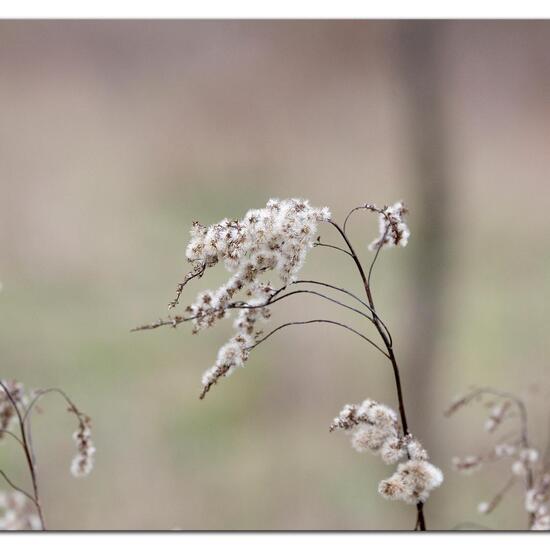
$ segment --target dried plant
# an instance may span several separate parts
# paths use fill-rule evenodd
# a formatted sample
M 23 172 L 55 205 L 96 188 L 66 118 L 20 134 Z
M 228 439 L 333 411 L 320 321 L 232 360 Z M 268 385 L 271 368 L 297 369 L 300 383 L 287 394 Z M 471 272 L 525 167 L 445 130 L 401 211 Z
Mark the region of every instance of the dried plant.
M 177 288 L 176 298 L 169 304 L 169 310 L 177 306 L 185 287 L 190 281 L 201 278 L 206 270 L 222 262 L 231 276 L 219 289 L 200 292 L 193 303 L 186 308 L 186 314 L 171 316 L 133 330 L 144 330 L 167 326 L 175 327 L 185 322 L 192 323 L 194 333 L 213 326 L 217 321 L 228 317 L 234 309 L 238 311 L 234 324 L 237 333 L 219 350 L 216 362 L 203 376 L 200 399 L 217 383 L 245 364 L 252 350 L 286 327 L 318 323 L 324 323 L 338 326 L 356 335 L 374 347 L 391 365 L 395 384 L 399 414 L 385 406 L 368 399 L 358 406 L 347 405 L 330 428 L 351 432 L 354 447 L 358 450 L 368 449 L 379 454 L 387 464 L 402 461 L 390 478 L 380 483 L 379 493 L 386 498 L 398 499 L 416 506 L 416 530 L 425 530 L 424 504 L 431 490 L 440 485 L 443 479 L 441 471 L 428 462 L 428 455 L 412 434 L 408 426 L 398 364 L 391 332 L 376 310 L 371 284 L 373 268 L 382 249 L 407 245 L 410 232 L 404 220 L 407 210 L 402 202 L 380 208 L 373 204 L 364 204 L 350 210 L 342 227 L 334 221 L 328 208 L 314 208 L 306 200 L 294 199 L 283 200 L 271 199 L 263 209 L 249 210 L 241 220 L 224 220 L 208 227 L 194 221 L 186 255 L 193 267 Z M 291 321 L 278 326 L 265 334 L 257 323 L 269 321 L 271 309 L 276 303 L 291 297 L 307 293 L 353 312 L 372 325 L 379 342 L 348 325 L 328 318 Z M 299 280 L 298 275 L 308 253 L 314 246 L 334 249 L 352 260 L 359 275 L 366 298 L 362 299 L 347 289 L 320 280 Z M 375 254 L 366 270 L 346 233 L 346 226 L 352 214 L 359 211 L 375 212 L 379 220 L 379 236 L 367 246 Z M 330 224 L 342 241 L 341 246 L 322 242 L 316 235 L 319 223 Z M 277 287 L 264 276 L 274 272 L 283 285 Z M 355 302 L 353 306 L 325 293 L 330 291 Z
M 46 525 L 39 492 L 37 463 L 32 442 L 31 420 L 34 412 L 39 411 L 38 404 L 45 395 L 54 393 L 62 397 L 67 405 L 67 411 L 76 418 L 78 427 L 73 436 L 76 446 L 76 454 L 69 469 L 76 478 L 89 474 L 92 468 L 95 449 L 91 440 L 91 419 L 79 410 L 64 392 L 58 388 L 40 389 L 26 392 L 22 384 L 16 381 L 0 380 L 0 441 L 10 438 L 21 447 L 28 470 L 32 488 L 29 492 L 16 484 L 0 469 L 0 475 L 14 491 L 8 492 L 0 492 L 0 530 L 46 530 Z
M 508 480 L 490 500 L 479 503 L 477 511 L 481 514 L 489 514 L 497 507 L 508 492 L 519 483 L 522 488 L 522 496 L 527 516 L 528 527 L 533 530 L 550 530 L 550 512 L 549 506 L 550 491 L 550 452 L 545 457 L 531 444 L 528 431 L 528 414 L 525 402 L 517 396 L 491 388 L 486 387 L 475 389 L 455 400 L 445 413 L 447 417 L 468 405 L 478 402 L 490 410 L 484 424 L 485 431 L 491 434 L 501 433 L 504 427 L 509 428 L 495 442 L 489 450 L 464 457 L 452 459 L 454 468 L 460 472 L 470 474 L 483 468 L 491 467 L 504 462 L 509 468 Z

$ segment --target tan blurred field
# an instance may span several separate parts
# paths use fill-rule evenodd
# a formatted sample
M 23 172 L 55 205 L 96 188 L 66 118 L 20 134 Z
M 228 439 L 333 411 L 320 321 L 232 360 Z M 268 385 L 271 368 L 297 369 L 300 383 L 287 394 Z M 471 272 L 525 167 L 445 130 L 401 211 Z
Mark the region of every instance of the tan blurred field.
M 89 478 L 74 481 L 69 474 L 73 426 L 61 403 L 50 397 L 34 426 L 44 505 L 50 529 L 271 529 L 404 529 L 414 524 L 414 511 L 376 495 L 377 482 L 392 471 L 375 458 L 354 453 L 344 436 L 327 433 L 330 422 L 343 404 L 372 397 L 395 405 L 390 369 L 368 347 L 332 327 L 299 327 L 257 349 L 245 369 L 219 384 L 203 402 L 198 400 L 201 376 L 232 329 L 229 323 L 192 337 L 189 327 L 132 334 L 128 329 L 166 314 L 166 306 L 187 267 L 184 254 L 191 220 L 212 223 L 263 205 L 271 197 L 303 196 L 342 219 L 349 209 L 368 200 L 384 204 L 403 198 L 410 206 L 411 243 L 406 249 L 384 253 L 373 278 L 378 307 L 392 328 L 401 363 L 412 430 L 425 443 L 447 479 L 426 505 L 429 528 L 448 529 L 471 520 L 495 528 L 524 528 L 519 491 L 488 518 L 478 516 L 476 506 L 505 482 L 503 471 L 463 479 L 449 467 L 452 456 L 474 452 L 485 443 L 480 409 L 446 420 L 441 413 L 452 398 L 471 385 L 489 384 L 529 396 L 533 434 L 543 448 L 548 433 L 550 260 L 550 24 L 546 22 L 401 22 L 1 21 L 0 26 L 0 348 L 3 378 L 17 378 L 30 387 L 62 386 L 93 419 L 98 465 Z M 303 273 L 361 290 L 354 270 L 328 250 L 314 249 Z M 279 309 L 276 319 L 306 318 L 328 308 L 307 296 Z M 351 235 L 363 256 L 376 231 L 376 221 L 360 213 L 352 222 Z M 0 449 L 1 466 L 27 481 L 15 447 L 4 443 Z M 225 276 L 218 268 L 184 293 L 184 303 Z M 322 239 L 331 242 L 336 236 L 324 227 Z

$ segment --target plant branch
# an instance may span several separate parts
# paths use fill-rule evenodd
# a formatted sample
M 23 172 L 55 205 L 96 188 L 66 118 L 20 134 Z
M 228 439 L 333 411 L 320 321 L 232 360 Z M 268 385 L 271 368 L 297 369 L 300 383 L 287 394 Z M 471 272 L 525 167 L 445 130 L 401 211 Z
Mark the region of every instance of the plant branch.
M 38 504 L 36 500 L 26 491 L 15 484 L 14 484 L 3 470 L 0 470 L 0 476 L 2 476 L 7 483 L 16 491 L 21 493 L 34 503 L 37 508 L 38 508 Z
M 387 353 L 370 339 L 361 333 L 343 323 L 325 319 L 313 319 L 315 320 L 301 321 L 297 321 L 285 323 L 275 328 L 259 340 L 253 345 L 247 348 L 248 350 L 252 350 L 278 331 L 289 326 L 300 325 L 304 325 L 316 323 L 325 323 L 339 326 L 357 335 L 368 342 L 385 356 L 388 357 Z
M 0 432 L 0 434 L 4 434 L 8 435 L 14 439 L 22 446 L 23 446 L 23 442 L 22 441 L 17 435 L 10 431 L 6 429 L 1 429 Z
M 392 365 L 398 401 L 399 410 L 403 431 L 406 436 L 410 433 L 407 420 L 399 368 L 393 349 L 393 344 L 388 334 L 384 331 L 384 327 L 377 316 L 371 289 L 369 283 L 369 279 L 366 275 L 362 265 L 355 251 L 344 230 L 336 223 L 336 222 L 328 221 L 339 233 L 346 244 L 353 258 L 364 286 L 365 291 L 370 308 L 373 315 L 373 320 L 376 327 L 385 344 L 387 351 L 387 355 Z M 416 505 L 417 511 L 417 522 L 415 527 L 422 531 L 426 531 L 426 524 L 423 509 L 424 503 L 419 500 Z M 377 249 L 377 253 L 381 248 L 385 239 L 381 239 Z M 372 206 L 366 205 L 363 207 L 370 210 L 379 211 Z M 374 259 L 369 272 L 369 278 L 374 264 Z M 360 208 L 356 208 L 347 216 L 346 221 L 353 212 Z
M 37 394 L 30 403 L 26 409 L 25 413 L 23 416 L 23 422 L 27 421 L 32 410 L 41 398 L 48 394 L 52 393 L 56 393 L 62 396 L 68 405 L 68 411 L 75 415 L 78 418 L 79 422 L 84 415 L 76 406 L 64 391 L 58 388 L 48 388 L 46 389 L 37 391 Z
M 351 254 L 343 248 L 333 245 L 322 243 L 319 240 L 315 242 L 313 246 L 316 247 L 324 247 L 334 249 L 344 253 L 345 254 L 351 257 Z
M 14 409 L 18 418 L 25 457 L 28 465 L 29 471 L 31 477 L 34 495 L 34 501 L 40 518 L 42 530 L 46 529 L 44 517 L 40 501 L 39 495 L 37 474 L 31 450 L 27 436 L 25 425 L 21 412 L 16 402 L 7 386 L 0 379 L 0 385 L 6 394 Z
M 168 310 L 172 309 L 177 306 L 178 303 L 184 288 L 188 282 L 195 278 L 201 278 L 204 273 L 206 269 L 206 263 L 202 263 L 195 266 L 193 270 L 187 273 L 183 280 L 177 285 L 176 294 L 175 298 L 168 304 Z

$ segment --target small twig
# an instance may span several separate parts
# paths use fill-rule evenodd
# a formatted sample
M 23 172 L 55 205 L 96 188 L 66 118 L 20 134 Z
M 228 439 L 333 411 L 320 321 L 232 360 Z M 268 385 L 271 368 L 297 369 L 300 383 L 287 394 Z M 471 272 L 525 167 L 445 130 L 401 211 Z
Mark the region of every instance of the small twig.
M 388 226 L 385 231 L 383 236 L 380 242 L 377 247 L 373 260 L 371 262 L 368 272 L 367 280 L 367 284 L 368 284 L 370 288 L 370 281 L 374 266 L 385 241 L 386 238 L 389 231 L 389 226 Z
M 266 340 L 275 333 L 285 327 L 297 325 L 304 325 L 316 323 L 325 323 L 339 326 L 357 335 L 368 342 L 389 359 L 388 354 L 381 348 L 366 336 L 345 324 L 343 323 L 325 319 L 314 319 L 315 320 L 289 322 L 282 324 L 271 331 L 265 336 L 260 339 L 253 345 L 247 348 L 248 350 L 252 350 Z
M 38 390 L 37 391 L 35 396 L 26 409 L 25 413 L 23 417 L 23 422 L 27 421 L 32 410 L 41 398 L 50 393 L 56 393 L 62 396 L 68 405 L 68 411 L 75 415 L 80 422 L 86 415 L 80 411 L 64 391 L 58 388 L 46 388 L 48 389 Z
M 37 508 L 39 507 L 38 503 L 37 502 L 29 493 L 12 482 L 7 475 L 3 470 L 0 470 L 0 476 L 2 476 L 7 483 L 16 491 L 21 493 L 34 503 Z
M 0 386 L 4 390 L 18 417 L 22 443 L 32 482 L 34 496 L 34 500 L 39 516 L 42 530 L 46 529 L 44 517 L 39 497 L 38 482 L 37 475 L 31 449 L 28 440 L 24 421 L 20 410 L 8 387 L 0 379 Z
M 201 278 L 204 273 L 206 269 L 206 263 L 201 263 L 203 264 L 196 265 L 193 270 L 186 274 L 183 280 L 177 286 L 175 298 L 168 304 L 168 310 L 172 309 L 177 306 L 178 303 L 184 288 L 188 282 L 195 278 Z
M 373 319 L 358 309 L 318 292 L 311 290 L 296 290 L 283 295 L 278 295 L 289 287 L 285 286 L 274 292 L 266 302 L 260 304 L 252 305 L 242 301 L 238 301 L 227 304 L 225 310 L 238 309 L 255 309 L 267 307 L 285 298 L 298 294 L 310 294 L 315 295 L 349 310 L 353 311 L 366 318 L 374 323 Z M 170 326 L 174 328 L 180 324 L 189 321 L 197 319 L 198 315 L 187 317 L 177 316 L 159 320 L 155 322 L 135 327 L 131 332 L 156 329 L 162 326 Z M 350 292 L 339 288 L 329 284 L 315 281 L 296 281 L 290 284 L 308 283 L 322 285 L 345 293 L 356 299 L 370 310 L 369 306 Z
M 347 215 L 344 221 L 343 226 L 343 230 L 345 234 L 346 232 L 346 226 L 349 219 L 354 212 L 365 209 L 366 207 L 366 205 L 362 205 L 352 209 Z
M 134 328 L 129 331 L 134 332 L 146 330 L 150 330 L 158 328 L 162 326 L 171 326 L 174 328 L 178 325 L 184 322 L 192 320 L 197 318 L 197 316 L 187 317 L 177 316 L 173 317 L 169 317 L 166 319 L 161 318 L 156 321 L 152 323 L 139 326 Z
M 271 299 L 264 303 L 255 305 L 251 305 L 246 303 L 235 303 L 227 305 L 227 309 L 254 309 L 268 307 L 277 302 L 293 295 L 302 294 L 309 294 L 317 296 L 340 306 L 346 309 L 348 309 L 366 318 L 370 321 L 373 322 L 372 318 L 360 310 L 332 298 L 321 293 L 311 290 L 297 290 L 281 295 L 275 299 Z
M 346 294 L 353 298 L 360 303 L 370 311 L 373 315 L 373 318 L 376 314 L 377 319 L 384 328 L 389 340 L 391 346 L 392 342 L 392 337 L 390 332 L 387 326 L 374 310 L 370 306 L 370 305 L 361 299 L 351 292 L 343 288 L 338 287 L 334 285 L 318 281 L 312 280 L 298 280 L 291 284 L 299 284 L 303 283 L 310 284 L 314 284 L 324 286 Z
M 22 446 L 23 446 L 23 442 L 22 441 L 17 435 L 10 431 L 6 429 L 0 429 L 0 433 L 5 434 L 10 436 L 14 439 Z
M 319 239 L 312 245 L 315 247 L 324 247 L 334 249 L 343 253 L 351 257 L 352 257 L 350 253 L 342 248 L 337 246 L 323 243 L 321 243 Z

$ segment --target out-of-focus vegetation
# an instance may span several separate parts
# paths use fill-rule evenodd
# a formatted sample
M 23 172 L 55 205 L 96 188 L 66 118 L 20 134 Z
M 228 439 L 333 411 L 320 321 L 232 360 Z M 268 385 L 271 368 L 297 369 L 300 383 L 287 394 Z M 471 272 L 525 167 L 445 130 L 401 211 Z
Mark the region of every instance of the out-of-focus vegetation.
M 495 486 L 494 475 L 464 480 L 450 470 L 451 456 L 478 449 L 484 437 L 478 412 L 447 420 L 441 414 L 451 398 L 471 384 L 488 384 L 533 395 L 533 429 L 543 447 L 547 433 L 548 349 L 550 258 L 548 109 L 550 24 L 542 22 L 463 22 L 430 24 L 437 26 L 438 110 L 445 146 L 445 181 L 448 193 L 445 253 L 435 257 L 414 229 L 425 223 L 415 144 L 431 117 L 411 118 L 411 81 L 403 67 L 403 40 L 413 23 L 349 22 L 18 22 L 0 22 L 0 281 L 0 350 L 3 378 L 19 378 L 27 387 L 62 386 L 93 418 L 98 461 L 90 478 L 76 481 L 69 475 L 71 418 L 54 398 L 46 402 L 49 425 L 55 417 L 68 428 L 45 434 L 40 417 L 33 421 L 44 505 L 50 528 L 71 529 L 386 529 L 408 527 L 413 514 L 402 505 L 381 500 L 374 489 L 390 469 L 351 450 L 344 438 L 328 433 L 328 425 L 342 404 L 372 397 L 394 404 L 390 370 L 372 350 L 331 327 L 301 327 L 255 351 L 246 368 L 223 382 L 199 403 L 200 377 L 231 329 L 229 324 L 193 337 L 188 327 L 131 335 L 131 327 L 164 314 L 176 284 L 187 268 L 184 258 L 188 227 L 195 218 L 207 224 L 261 205 L 271 196 L 306 196 L 315 205 L 328 205 L 340 219 L 351 207 L 366 201 L 387 202 L 403 199 L 410 205 L 411 242 L 405 250 L 384 252 L 373 278 L 378 307 L 392 328 L 403 372 L 412 430 L 431 450 L 433 462 L 445 470 L 446 482 L 427 503 L 426 514 L 430 528 L 448 529 L 464 521 L 478 521 L 476 506 Z M 421 262 L 446 262 L 437 272 L 442 291 L 436 325 L 428 336 L 434 351 L 425 366 L 414 359 L 426 344 L 411 337 L 431 303 L 413 266 Z M 314 249 L 303 273 L 360 289 L 351 265 L 333 265 L 333 250 Z M 490 527 L 523 528 L 520 502 L 512 500 L 482 522 Z M 307 297 L 278 309 L 277 319 L 308 317 L 327 307 Z M 353 220 L 350 232 L 362 254 L 376 231 L 376 220 L 360 214 Z M 0 461 L 24 479 L 16 447 L 2 443 Z M 215 271 L 185 290 L 183 301 L 224 275 Z M 334 234 L 324 228 L 323 239 L 329 243 Z M 422 404 L 415 400 L 422 379 Z M 431 155 L 444 154 L 434 145 Z

